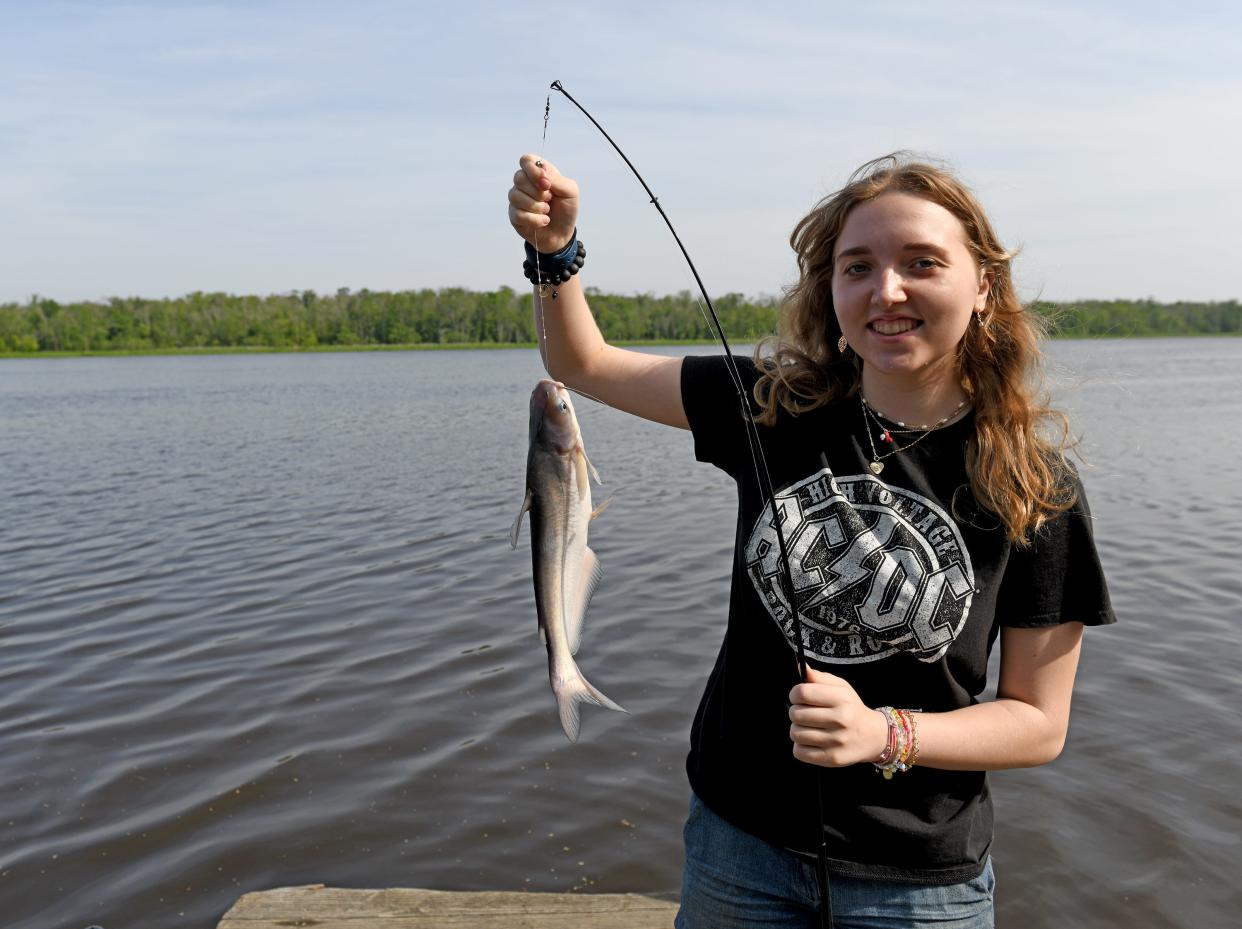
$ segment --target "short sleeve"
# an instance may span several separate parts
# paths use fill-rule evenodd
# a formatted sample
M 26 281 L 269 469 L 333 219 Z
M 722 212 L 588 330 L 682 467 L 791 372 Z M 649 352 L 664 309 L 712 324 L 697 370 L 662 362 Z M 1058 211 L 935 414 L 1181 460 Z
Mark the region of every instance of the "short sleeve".
M 724 355 L 710 356 L 685 356 L 681 371 L 681 387 L 683 406 L 692 432 L 697 460 L 715 465 L 735 477 L 749 462 L 749 448 L 738 390 Z M 737 366 L 748 399 L 759 374 L 752 359 L 738 357 Z
M 1071 508 L 1048 521 L 1040 530 L 1029 547 L 1012 549 L 1002 580 L 997 602 L 997 616 L 1002 626 L 1025 628 L 1049 627 L 1069 622 L 1080 622 L 1088 626 L 1116 623 L 1101 563 L 1094 541 L 1093 522 L 1083 488 L 1074 475 L 1078 499 Z

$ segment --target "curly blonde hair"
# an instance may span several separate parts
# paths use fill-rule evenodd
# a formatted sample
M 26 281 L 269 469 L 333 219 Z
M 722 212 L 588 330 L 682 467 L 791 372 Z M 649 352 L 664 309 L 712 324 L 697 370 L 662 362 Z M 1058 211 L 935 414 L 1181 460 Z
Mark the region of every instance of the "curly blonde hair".
M 841 353 L 836 345 L 841 334 L 831 293 L 835 249 L 849 213 L 856 206 L 893 191 L 917 196 L 942 206 L 962 223 L 969 248 L 990 283 L 985 309 L 967 329 L 955 352 L 957 373 L 975 408 L 975 431 L 965 450 L 971 490 L 978 503 L 999 518 L 1012 542 L 1024 546 L 1048 518 L 1071 507 L 1076 499 L 1065 451 L 1074 445 L 1065 415 L 1049 407 L 1042 376 L 1042 321 L 1019 302 L 1011 276 L 1012 253 L 1004 248 L 974 194 L 948 170 L 897 152 L 868 162 L 853 173 L 844 187 L 822 199 L 797 225 L 790 237 L 801 275 L 783 299 L 778 334 L 761 342 L 754 355 L 762 373 L 753 393 L 763 412 L 756 419 L 767 426 L 775 423 L 780 408 L 795 415 L 850 396 L 860 391 L 862 363 L 852 351 Z

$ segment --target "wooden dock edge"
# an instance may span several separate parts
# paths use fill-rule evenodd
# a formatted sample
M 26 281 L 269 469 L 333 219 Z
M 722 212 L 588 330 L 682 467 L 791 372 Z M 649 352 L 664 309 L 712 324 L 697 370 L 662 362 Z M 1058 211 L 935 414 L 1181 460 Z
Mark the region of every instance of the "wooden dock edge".
M 216 929 L 284 929 L 302 927 L 322 929 L 498 929 L 671 929 L 678 906 L 672 900 L 636 894 L 611 894 L 499 892 L 460 892 L 399 888 L 377 890 L 334 888 L 317 884 L 246 893 L 224 914 Z

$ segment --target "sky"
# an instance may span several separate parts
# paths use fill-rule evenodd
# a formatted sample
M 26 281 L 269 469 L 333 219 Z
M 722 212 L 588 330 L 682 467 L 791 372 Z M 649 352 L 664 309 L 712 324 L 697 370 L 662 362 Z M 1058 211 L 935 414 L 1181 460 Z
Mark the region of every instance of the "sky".
M 1023 298 L 1205 300 L 1242 299 L 1242 5 L 1234 2 L 833 2 L 434 2 L 0 2 L 0 302 L 177 296 L 197 290 L 265 294 L 302 290 L 524 287 L 521 244 L 508 224 L 506 193 L 522 152 L 540 153 L 582 185 L 581 238 L 590 250 L 583 280 L 608 292 L 660 294 L 693 289 L 693 280 L 656 210 L 605 139 L 562 97 L 555 93 L 543 138 L 547 85 L 557 78 L 618 142 L 659 197 L 712 294 L 776 295 L 795 278 L 788 236 L 798 219 L 865 161 L 896 149 L 912 150 L 949 163 L 979 195 L 1007 246 L 1021 249 L 1015 273 Z

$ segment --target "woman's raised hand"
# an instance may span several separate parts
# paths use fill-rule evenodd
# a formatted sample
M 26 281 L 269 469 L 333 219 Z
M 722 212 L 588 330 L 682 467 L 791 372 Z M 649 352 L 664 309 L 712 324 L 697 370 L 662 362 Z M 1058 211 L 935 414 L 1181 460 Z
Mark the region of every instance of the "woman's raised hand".
M 510 222 L 521 237 L 545 254 L 561 251 L 570 241 L 576 226 L 579 204 L 579 190 L 576 182 L 564 176 L 548 161 L 531 154 L 521 156 L 519 170 L 514 174 L 513 185 L 508 193 Z

